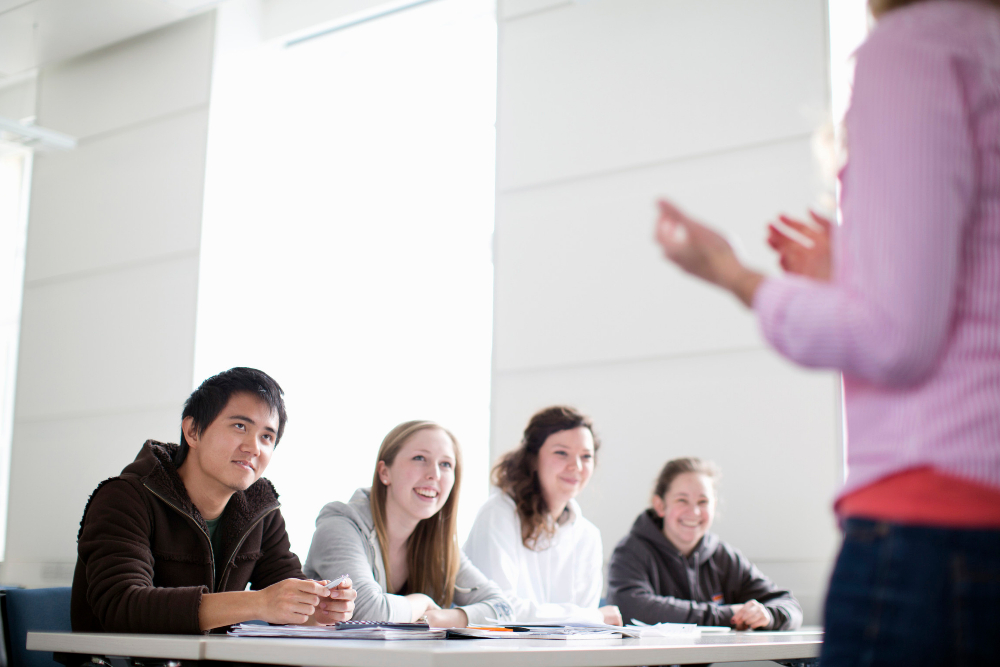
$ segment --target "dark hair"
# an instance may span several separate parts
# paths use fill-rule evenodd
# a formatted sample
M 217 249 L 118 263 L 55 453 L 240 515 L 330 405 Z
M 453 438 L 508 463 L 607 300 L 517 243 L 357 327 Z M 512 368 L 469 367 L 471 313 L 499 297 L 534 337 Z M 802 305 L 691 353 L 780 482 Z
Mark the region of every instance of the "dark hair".
M 693 457 L 684 457 L 668 461 L 659 474 L 654 489 L 654 496 L 662 497 L 666 494 L 675 478 L 681 474 L 692 472 L 705 475 L 713 481 L 713 489 L 721 475 L 713 462 Z
M 275 438 L 275 446 L 279 442 L 282 436 L 287 418 L 282 389 L 274 379 L 260 370 L 244 367 L 235 367 L 206 379 L 186 400 L 182 414 L 182 421 L 188 417 L 192 417 L 199 436 L 215 420 L 233 395 L 243 393 L 250 394 L 265 402 L 278 417 L 278 426 Z M 174 458 L 174 467 L 180 467 L 187 455 L 189 448 L 182 427 L 179 450 Z
M 538 452 L 548 437 L 555 433 L 582 427 L 590 431 L 594 439 L 595 455 L 601 444 L 594 431 L 591 419 L 573 408 L 566 406 L 552 406 L 535 413 L 530 419 L 518 448 L 503 455 L 492 470 L 493 483 L 513 499 L 521 522 L 522 540 L 525 547 L 535 550 L 541 537 L 552 538 L 556 530 L 547 520 L 549 509 L 546 504 L 537 473 L 537 462 Z

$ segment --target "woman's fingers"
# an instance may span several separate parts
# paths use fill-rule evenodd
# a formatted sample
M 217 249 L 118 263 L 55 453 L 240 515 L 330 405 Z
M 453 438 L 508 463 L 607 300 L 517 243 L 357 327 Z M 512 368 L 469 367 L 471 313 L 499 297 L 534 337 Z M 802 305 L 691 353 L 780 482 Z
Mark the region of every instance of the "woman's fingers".
M 780 253 L 786 249 L 798 247 L 803 247 L 801 243 L 787 235 L 784 231 L 777 227 L 773 224 L 769 224 L 767 242 L 772 248 Z
M 809 210 L 809 213 L 815 223 L 819 225 L 828 236 L 833 226 L 833 224 L 831 220 L 819 214 L 812 210 Z
M 668 200 L 662 199 L 657 201 L 661 218 L 677 221 L 685 221 L 690 219 L 681 209 Z
M 811 242 L 815 243 L 817 239 L 825 234 L 825 230 L 818 228 L 811 224 L 796 220 L 782 214 L 778 219 L 787 227 Z M 791 239 L 797 241 L 797 239 Z

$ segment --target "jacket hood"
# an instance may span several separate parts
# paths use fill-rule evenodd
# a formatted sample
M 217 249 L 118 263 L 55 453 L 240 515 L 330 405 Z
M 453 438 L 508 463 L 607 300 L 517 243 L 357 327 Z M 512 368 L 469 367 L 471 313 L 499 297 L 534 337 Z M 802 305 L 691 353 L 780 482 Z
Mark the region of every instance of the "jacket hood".
M 646 509 L 635 521 L 630 531 L 630 535 L 648 544 L 658 553 L 667 558 L 685 560 L 685 558 L 678 550 L 663 534 L 663 519 L 657 516 L 654 510 Z M 719 538 L 711 532 L 707 531 L 690 556 L 700 562 L 705 562 L 714 554 L 719 545 Z
M 317 526 L 322 520 L 333 517 L 344 517 L 355 523 L 366 534 L 371 534 L 375 531 L 371 508 L 371 492 L 370 488 L 358 488 L 347 503 L 337 501 L 329 503 L 322 508 L 316 520 Z
M 118 478 L 130 481 L 147 489 L 162 500 L 191 517 L 207 532 L 207 524 L 200 512 L 191 500 L 173 462 L 174 457 L 179 449 L 179 445 L 147 440 L 133 462 L 126 466 Z M 260 515 L 279 507 L 278 495 L 270 481 L 261 477 L 244 491 L 236 491 L 230 499 L 224 513 L 226 519 L 223 523 L 223 542 L 242 535 Z M 109 479 L 99 485 L 94 493 L 102 487 Z M 84 519 L 87 513 L 85 508 Z

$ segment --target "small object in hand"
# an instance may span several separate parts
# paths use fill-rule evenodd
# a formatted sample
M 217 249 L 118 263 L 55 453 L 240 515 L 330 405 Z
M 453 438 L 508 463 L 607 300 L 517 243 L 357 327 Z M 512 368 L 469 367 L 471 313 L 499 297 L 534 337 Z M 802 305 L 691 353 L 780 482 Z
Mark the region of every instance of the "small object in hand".
M 344 574 L 326 584 L 323 588 L 330 590 L 339 586 L 343 582 L 349 578 L 349 574 Z

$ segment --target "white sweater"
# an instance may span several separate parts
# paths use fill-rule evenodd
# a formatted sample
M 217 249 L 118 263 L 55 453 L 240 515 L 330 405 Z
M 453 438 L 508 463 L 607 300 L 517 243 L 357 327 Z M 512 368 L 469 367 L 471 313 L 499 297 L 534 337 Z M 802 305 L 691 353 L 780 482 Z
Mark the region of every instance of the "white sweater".
M 528 623 L 561 622 L 603 623 L 603 616 L 598 608 L 603 585 L 603 554 L 601 536 L 597 527 L 582 516 L 579 505 L 572 499 L 568 505 L 569 517 L 558 528 L 547 548 L 536 552 L 524 546 L 521 537 L 521 524 L 514 502 L 505 492 L 495 492 L 479 511 L 464 548 L 466 555 L 485 576 L 497 584 L 513 607 L 515 622 Z

